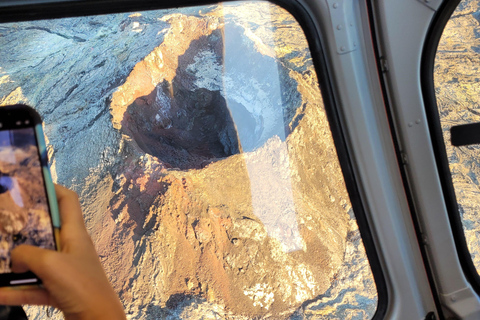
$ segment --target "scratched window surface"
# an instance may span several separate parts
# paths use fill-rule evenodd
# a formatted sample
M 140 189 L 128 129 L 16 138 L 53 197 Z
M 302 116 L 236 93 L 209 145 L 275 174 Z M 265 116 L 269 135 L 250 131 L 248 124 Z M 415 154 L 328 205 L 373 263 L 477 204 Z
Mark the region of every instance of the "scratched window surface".
M 55 180 L 77 191 L 81 199 L 86 223 L 107 273 L 122 301 L 129 319 L 343 319 L 370 319 L 376 311 L 377 292 L 343 179 L 324 108 L 312 59 L 304 33 L 293 17 L 283 9 L 267 2 L 232 2 L 212 6 L 0 24 L 0 103 L 4 105 L 22 102 L 35 107 L 44 119 L 52 172 Z M 32 319 L 44 319 L 47 309 L 31 307 L 27 311 Z M 50 311 L 52 318 L 62 318 L 58 311 Z

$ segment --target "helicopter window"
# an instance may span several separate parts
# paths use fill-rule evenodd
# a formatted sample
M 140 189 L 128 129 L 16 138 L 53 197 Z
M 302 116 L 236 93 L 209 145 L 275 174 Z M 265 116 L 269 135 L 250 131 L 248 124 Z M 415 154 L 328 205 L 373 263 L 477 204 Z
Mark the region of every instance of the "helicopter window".
M 131 319 L 179 318 L 184 319 L 225 318 L 346 319 L 371 319 L 377 308 L 377 290 L 349 198 L 333 141 L 308 43 L 299 24 L 285 9 L 266 2 L 231 2 L 216 5 L 0 24 L 0 105 L 23 103 L 33 106 L 43 117 L 54 180 L 77 191 L 81 198 L 87 227 L 95 243 L 102 262 Z M 47 311 L 41 308 L 28 307 L 31 319 L 44 319 Z
M 480 63 L 480 27 L 479 23 L 480 7 L 477 1 L 465 0 L 460 2 L 450 17 L 441 36 L 435 57 L 434 74 L 435 93 L 439 123 L 438 131 L 442 132 L 445 151 L 439 162 L 448 161 L 445 166 L 444 178 L 451 175 L 451 182 L 444 185 L 445 191 L 452 187 L 449 198 L 457 200 L 449 204 L 453 217 L 453 225 L 458 226 L 458 230 L 468 250 L 477 273 L 480 271 L 480 220 L 478 214 L 480 207 L 479 195 L 480 159 L 480 139 L 478 139 L 478 124 L 480 120 L 480 76 L 478 71 Z

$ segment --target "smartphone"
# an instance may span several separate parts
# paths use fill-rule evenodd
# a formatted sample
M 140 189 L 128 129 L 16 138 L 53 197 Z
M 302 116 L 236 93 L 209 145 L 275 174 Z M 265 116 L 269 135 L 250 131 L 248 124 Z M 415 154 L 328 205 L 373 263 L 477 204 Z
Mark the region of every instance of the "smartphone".
M 42 122 L 38 113 L 30 107 L 25 105 L 15 105 L 11 106 L 0 107 L 0 286 L 12 286 L 40 284 L 40 280 L 31 272 L 18 274 L 11 271 L 11 263 L 10 254 L 12 249 L 22 244 L 32 245 L 53 250 L 59 250 L 59 243 L 60 217 L 54 187 L 48 165 L 46 145 L 42 128 Z

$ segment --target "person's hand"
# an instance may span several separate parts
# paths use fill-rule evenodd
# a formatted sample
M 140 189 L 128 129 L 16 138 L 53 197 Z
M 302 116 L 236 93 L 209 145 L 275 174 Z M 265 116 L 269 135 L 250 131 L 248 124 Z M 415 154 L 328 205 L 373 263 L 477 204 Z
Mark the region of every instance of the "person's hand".
M 103 270 L 92 242 L 85 227 L 79 202 L 76 193 L 60 186 L 56 186 L 56 190 L 62 223 L 60 237 L 61 251 L 59 252 L 26 245 L 19 246 L 11 252 L 12 270 L 17 273 L 31 271 L 35 273 L 43 282 L 43 287 L 23 289 L 9 288 L 0 288 L 0 305 L 18 305 L 29 304 L 54 306 L 62 310 L 66 320 L 88 319 L 93 320 L 110 320 L 125 319 L 123 308 L 117 296 L 111 286 Z

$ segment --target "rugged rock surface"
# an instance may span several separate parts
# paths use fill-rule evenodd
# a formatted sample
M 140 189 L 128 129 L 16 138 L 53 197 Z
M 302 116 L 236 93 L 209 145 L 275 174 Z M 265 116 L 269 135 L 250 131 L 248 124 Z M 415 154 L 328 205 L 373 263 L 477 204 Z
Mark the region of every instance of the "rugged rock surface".
M 19 23 L 2 27 L 3 50 L 20 38 L 31 57 L 21 56 L 13 62 L 0 58 L 0 95 L 2 102 L 27 101 L 43 113 L 56 180 L 77 190 L 82 198 L 86 222 L 108 274 L 123 301 L 130 319 L 166 319 L 215 317 L 235 319 L 268 318 L 310 318 L 323 314 L 333 319 L 341 314 L 330 310 L 340 302 L 344 316 L 367 318 L 373 315 L 376 303 L 375 288 L 351 210 L 329 130 L 308 48 L 299 26 L 282 9 L 266 4 L 255 3 L 205 7 L 180 13 L 156 15 L 152 12 L 96 18 L 65 19 L 54 23 Z M 32 49 L 47 40 L 51 45 L 42 51 Z M 45 311 L 31 310 L 41 319 Z M 32 76 L 32 66 L 39 71 Z

